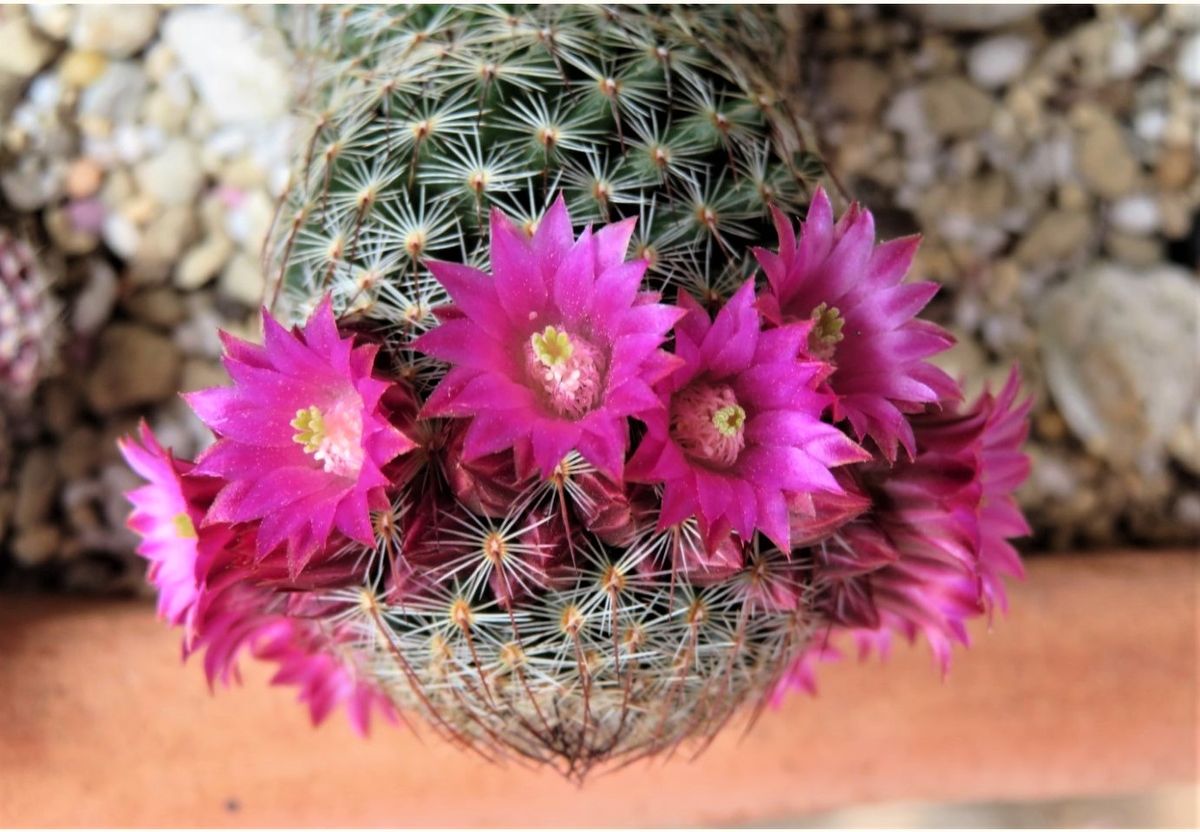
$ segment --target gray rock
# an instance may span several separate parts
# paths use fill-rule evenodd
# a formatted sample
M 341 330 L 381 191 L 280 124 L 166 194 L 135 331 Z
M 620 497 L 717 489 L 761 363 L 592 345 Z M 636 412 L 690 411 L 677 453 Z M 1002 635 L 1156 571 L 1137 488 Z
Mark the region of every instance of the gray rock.
M 169 141 L 160 152 L 138 164 L 134 170 L 134 177 L 140 189 L 153 197 L 161 204 L 166 206 L 189 205 L 195 202 L 205 179 L 198 151 L 186 139 L 176 138 Z
M 233 246 L 229 239 L 222 234 L 214 234 L 188 250 L 174 271 L 173 283 L 182 290 L 193 290 L 199 288 L 213 279 L 229 259 L 233 252 Z
M 1023 264 L 1038 265 L 1048 261 L 1064 261 L 1075 255 L 1087 239 L 1092 227 L 1092 222 L 1088 212 L 1056 208 L 1043 214 L 1025 237 L 1019 242 L 1014 257 Z
M 99 330 L 110 318 L 117 299 L 119 287 L 116 273 L 108 263 L 98 258 L 88 261 L 88 275 L 83 289 L 75 298 L 71 315 L 72 331 L 79 335 L 90 336 Z
M 57 471 L 53 452 L 46 448 L 36 448 L 27 453 L 16 476 L 16 502 L 13 514 L 14 525 L 18 529 L 29 528 L 48 518 L 53 510 L 58 483 Z
M 174 291 L 166 287 L 146 289 L 128 296 L 122 302 L 122 306 L 133 318 L 161 329 L 170 329 L 183 321 L 186 315 L 186 308 L 180 296 Z
M 224 296 L 252 308 L 263 304 L 265 283 L 261 264 L 258 260 L 245 253 L 239 253 L 232 258 L 222 273 L 217 290 Z
M 141 67 L 132 61 L 114 61 L 109 63 L 100 76 L 81 93 L 79 107 L 80 117 L 105 122 L 110 125 L 133 123 L 138 117 L 148 81 Z
M 1135 272 L 1114 263 L 1099 262 L 1081 271 L 1049 295 L 1040 312 L 1038 333 L 1046 377 L 1053 398 L 1071 429 L 1095 453 L 1117 466 L 1156 470 L 1164 464 L 1166 443 L 1182 428 L 1196 419 L 1196 408 L 1200 406 L 1200 376 L 1196 346 L 1200 312 L 1200 287 L 1186 271 L 1166 264 L 1149 271 Z
M 27 567 L 39 566 L 54 558 L 60 545 L 61 535 L 57 528 L 51 525 L 40 525 L 20 531 L 14 538 L 11 545 L 12 554 L 18 563 Z
M 1139 166 L 1128 145 L 1122 128 L 1110 115 L 1097 113 L 1090 125 L 1080 132 L 1076 141 L 1076 156 L 1080 174 L 1092 191 L 1106 199 L 1115 199 L 1130 193 L 1137 187 L 1139 176 Z
M 85 393 L 92 410 L 102 415 L 112 414 L 129 407 L 150 404 L 170 398 L 177 389 L 182 360 L 178 350 L 169 338 L 141 326 L 129 324 L 115 324 L 102 334 L 99 347 L 100 361 L 86 381 Z
M 962 138 L 977 133 L 988 125 L 994 106 L 992 97 L 963 78 L 957 77 L 942 77 L 926 82 L 921 89 L 922 103 L 931 129 L 942 138 Z

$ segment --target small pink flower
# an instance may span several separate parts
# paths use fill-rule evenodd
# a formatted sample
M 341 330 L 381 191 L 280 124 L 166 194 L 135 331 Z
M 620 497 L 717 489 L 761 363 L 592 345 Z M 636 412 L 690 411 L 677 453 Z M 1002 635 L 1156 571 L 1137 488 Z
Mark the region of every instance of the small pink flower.
M 198 461 L 195 473 L 222 478 L 226 483 L 208 513 L 205 523 L 243 523 L 258 520 L 257 551 L 261 557 L 285 542 L 293 574 L 300 572 L 326 543 L 335 528 L 349 538 L 368 546 L 374 543 L 369 510 L 386 506 L 385 490 L 393 485 L 380 468 L 415 444 L 385 419 L 379 401 L 391 385 L 372 376 L 376 345 L 354 346 L 353 339 L 340 337 L 327 297 L 301 331 L 288 332 L 263 310 L 265 342 L 261 348 L 227 335 L 225 364 L 235 384 L 230 388 L 213 388 L 184 396 L 198 415 L 220 438 Z
M 774 214 L 780 241 L 779 252 L 754 249 L 770 285 L 759 303 L 766 318 L 773 323 L 812 321 L 807 345 L 812 354 L 831 363 L 834 369 L 827 382 L 835 395 L 834 421 L 848 420 L 859 439 L 871 436 L 889 460 L 896 458 L 898 444 L 904 446 L 910 456 L 915 452 L 914 436 L 905 415 L 920 411 L 925 405 L 959 396 L 954 380 L 923 359 L 949 348 L 954 340 L 942 328 L 914 317 L 937 292 L 935 282 L 903 283 L 919 244 L 919 237 L 902 238 L 876 246 L 873 215 L 854 203 L 835 225 L 830 201 L 822 188 L 817 190 L 798 235 L 794 236 L 790 220 L 777 209 Z
M 452 425 L 444 453 L 441 458 L 442 471 L 456 498 L 471 512 L 494 518 L 505 517 L 524 490 L 533 483 L 533 471 L 519 470 L 513 450 L 506 450 L 467 460 L 463 451 L 467 425 L 460 423 Z
M 196 575 L 197 563 L 198 528 L 219 484 L 211 480 L 185 477 L 194 468 L 191 462 L 175 459 L 171 453 L 163 448 L 146 424 L 140 424 L 140 443 L 133 437 L 118 439 L 118 445 L 128 464 L 149 483 L 126 494 L 133 507 L 127 526 L 142 538 L 136 551 L 149 561 L 148 578 L 158 591 L 158 614 L 174 625 L 185 625 L 189 640 L 193 632 L 193 617 L 201 589 Z
M 829 371 L 823 363 L 806 359 L 803 350 L 811 325 L 803 322 L 763 331 L 754 302 L 754 281 L 747 281 L 712 320 L 694 300 L 682 292 L 679 303 L 690 313 L 676 325 L 675 353 L 684 363 L 657 387 L 664 406 L 640 414 L 648 429 L 628 466 L 627 477 L 633 481 L 665 484 L 659 527 L 666 528 L 696 515 L 707 541 L 716 541 L 732 530 L 746 541 L 759 530 L 785 552 L 791 550 L 788 495 L 827 492 L 838 495 L 844 491 L 829 469 L 870 457 L 838 429 L 820 421 L 829 399 L 815 389 Z
M 623 260 L 634 225 L 633 219 L 575 236 L 562 197 L 551 206 L 530 239 L 498 211 L 492 212 L 490 246 L 492 276 L 468 266 L 434 261 L 427 264 L 452 298 L 454 306 L 442 316 L 442 324 L 418 338 L 414 348 L 453 365 L 425 405 L 425 416 L 472 417 L 463 447 L 466 461 L 522 444 L 531 444 L 534 460 L 545 478 L 572 449 L 614 478 L 619 478 L 627 445 L 627 416 L 659 404 L 650 387 L 675 365 L 660 347 L 681 311 L 639 293 L 646 262 Z
M 917 452 L 914 460 L 861 466 L 858 471 L 864 490 L 872 496 L 873 509 L 815 547 L 821 610 L 839 627 L 851 630 L 862 651 L 886 650 L 893 632 L 910 639 L 923 634 L 944 670 L 948 667 L 953 643 L 968 644 L 965 622 L 1004 602 L 1002 577 L 1022 575 L 1019 557 L 1007 539 L 1028 533 L 1028 528 L 1011 495 L 1028 473 L 1028 460 L 1018 449 L 1025 436 L 1028 402 L 1015 404 L 1019 381 L 1014 373 L 997 398 L 986 392 L 970 409 L 960 412 L 954 407 L 913 418 Z

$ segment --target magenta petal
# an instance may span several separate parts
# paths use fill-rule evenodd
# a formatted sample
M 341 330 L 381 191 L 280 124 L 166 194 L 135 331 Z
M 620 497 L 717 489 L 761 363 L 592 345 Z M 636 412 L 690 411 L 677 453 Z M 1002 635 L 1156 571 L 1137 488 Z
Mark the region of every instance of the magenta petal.
M 511 325 L 503 310 L 494 281 L 487 274 L 469 266 L 431 260 L 425 263 L 432 273 L 447 291 L 457 307 L 485 332 L 495 338 L 502 339 L 508 335 Z
M 624 261 L 637 221 L 635 217 L 630 217 L 622 221 L 605 226 L 596 232 L 594 239 L 595 269 L 596 273 L 602 273 L 616 266 Z
M 544 280 L 549 281 L 554 277 L 564 259 L 564 255 L 571 249 L 574 239 L 572 224 L 561 192 L 540 221 L 532 237 L 531 246 L 539 261 Z
M 539 261 L 530 244 L 530 240 L 501 213 L 494 208 L 491 219 L 490 254 L 497 296 L 510 321 L 519 326 L 527 324 L 529 312 L 540 317 L 544 311 L 547 298 L 547 288 Z
M 558 420 L 543 420 L 531 435 L 534 457 L 543 477 L 548 478 L 556 467 L 578 442 L 580 435 L 580 428 L 575 424 Z

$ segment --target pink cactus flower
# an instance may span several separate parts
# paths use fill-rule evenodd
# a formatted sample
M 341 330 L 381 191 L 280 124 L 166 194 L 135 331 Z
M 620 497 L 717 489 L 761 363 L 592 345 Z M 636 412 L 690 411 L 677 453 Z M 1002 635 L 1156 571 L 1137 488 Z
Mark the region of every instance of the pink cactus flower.
M 184 625 L 188 640 L 194 633 L 194 613 L 201 589 L 197 577 L 198 528 L 219 484 L 209 479 L 184 477 L 194 468 L 191 462 L 176 459 L 158 441 L 143 421 L 139 427 L 140 439 L 125 437 L 117 441 L 126 462 L 149 483 L 133 490 L 126 495 L 134 507 L 126 524 L 141 538 L 136 551 L 149 561 L 148 578 L 158 591 L 158 614 L 173 625 Z
M 427 265 L 449 293 L 454 305 L 439 325 L 416 340 L 415 348 L 452 365 L 424 408 L 425 416 L 472 417 L 464 443 L 464 459 L 469 460 L 529 442 L 536 464 L 545 478 L 573 448 L 607 474 L 619 480 L 627 444 L 627 416 L 659 404 L 651 386 L 672 369 L 675 362 L 660 347 L 681 312 L 638 293 L 646 262 L 624 260 L 634 221 L 629 220 L 575 236 L 562 197 L 551 206 L 530 239 L 497 210 L 491 216 L 490 254 L 493 277 L 469 266 L 433 261 Z
M 1019 381 L 1014 373 L 997 398 L 986 392 L 970 409 L 960 412 L 954 407 L 913 419 L 918 451 L 915 460 L 862 466 L 859 473 L 865 490 L 873 496 L 873 510 L 815 547 L 823 610 L 837 626 L 852 630 L 862 652 L 886 651 L 894 632 L 911 640 L 923 634 L 943 670 L 948 669 L 953 643 L 968 644 L 966 621 L 1004 603 L 1002 577 L 1022 575 L 1019 557 L 1008 539 L 1028 533 L 1028 527 L 1011 494 L 1028 473 L 1028 459 L 1018 450 L 1026 429 L 1025 415 L 1030 403 L 1015 404 Z
M 263 310 L 264 346 L 260 347 L 226 335 L 225 365 L 234 381 L 233 387 L 211 388 L 184 397 L 220 440 L 198 459 L 195 473 L 222 478 L 226 482 L 205 519 L 205 523 L 242 523 L 259 520 L 256 547 L 260 557 L 285 543 L 293 574 L 299 572 L 327 542 L 334 529 L 366 546 L 374 543 L 369 510 L 386 506 L 385 490 L 394 485 L 380 468 L 415 444 L 384 417 L 379 400 L 392 384 L 372 377 L 376 345 L 354 346 L 353 339 L 340 337 L 327 297 L 302 330 L 289 332 Z
M 770 284 L 759 304 L 766 318 L 773 323 L 813 321 L 807 345 L 814 356 L 830 362 L 834 369 L 827 382 L 835 395 L 834 421 L 848 420 L 859 440 L 871 437 L 889 460 L 894 460 L 901 444 L 911 457 L 916 443 L 905 415 L 921 411 L 925 405 L 958 396 L 955 381 L 924 359 L 951 346 L 954 339 L 940 327 L 914 318 L 936 293 L 937 285 L 931 282 L 902 283 L 920 242 L 918 237 L 901 238 L 876 246 L 873 214 L 855 204 L 834 224 L 831 204 L 823 189 L 817 190 L 798 235 L 794 236 L 790 220 L 778 210 L 774 212 L 780 251 L 754 250 Z
M 627 468 L 629 480 L 665 484 L 659 527 L 664 529 L 696 515 L 707 541 L 717 541 L 731 529 L 746 541 L 759 530 L 785 552 L 791 550 L 788 495 L 822 492 L 840 494 L 844 491 L 829 469 L 869 458 L 868 454 L 835 427 L 820 421 L 829 399 L 815 389 L 829 371 L 825 363 L 809 360 L 803 350 L 812 325 L 806 321 L 763 331 L 754 302 L 754 281 L 747 281 L 713 319 L 684 292 L 678 302 L 690 313 L 676 325 L 675 353 L 684 363 L 657 387 L 664 406 L 640 414 L 648 429 Z

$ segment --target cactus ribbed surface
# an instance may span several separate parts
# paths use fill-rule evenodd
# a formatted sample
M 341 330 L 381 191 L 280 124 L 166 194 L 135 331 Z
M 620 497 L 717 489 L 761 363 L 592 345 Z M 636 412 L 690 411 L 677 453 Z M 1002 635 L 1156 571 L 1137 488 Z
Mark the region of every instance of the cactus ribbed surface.
M 563 194 L 577 226 L 638 218 L 629 256 L 649 261 L 644 287 L 668 298 L 683 290 L 713 308 L 755 269 L 749 246 L 774 242 L 769 207 L 798 213 L 821 166 L 802 148 L 800 129 L 763 70 L 782 37 L 770 11 L 724 8 L 403 6 L 334 8 L 298 17 L 297 33 L 313 50 L 306 96 L 310 124 L 268 248 L 267 267 L 279 309 L 300 321 L 329 293 L 340 321 L 382 342 L 392 370 L 425 399 L 446 370 L 409 349 L 412 338 L 436 325 L 434 313 L 449 297 L 422 262 L 433 257 L 487 268 L 489 211 L 499 209 L 532 230 L 556 195 Z M 572 453 L 552 479 L 519 485 L 500 514 L 464 507 L 462 482 L 453 482 L 457 511 L 436 517 L 439 547 L 461 547 L 458 564 L 415 600 L 392 601 L 371 586 L 339 592 L 364 668 L 407 713 L 420 713 L 437 732 L 489 755 L 518 754 L 580 776 L 606 760 L 662 751 L 689 737 L 710 737 L 744 702 L 763 698 L 809 637 L 805 602 L 790 613 L 757 608 L 754 599 L 778 589 L 803 598 L 809 592 L 804 558 L 763 549 L 742 572 L 685 577 L 670 568 L 682 549 L 704 549 L 694 521 L 656 532 L 657 496 L 643 513 L 626 502 L 621 540 L 594 534 L 578 535 L 562 575 L 512 605 L 501 603 L 505 582 L 524 582 L 512 551 L 536 552 L 551 523 L 596 528 L 596 505 L 596 471 Z M 370 558 L 376 572 L 419 561 L 412 520 L 427 495 L 472 472 L 442 467 L 438 475 L 416 477 L 390 511 L 376 516 L 379 549 Z M 447 423 L 421 441 L 427 451 L 450 443 L 454 432 Z
M 58 304 L 29 243 L 0 228 L 0 401 L 20 402 L 30 395 L 43 375 L 50 369 L 57 341 L 58 317 Z

